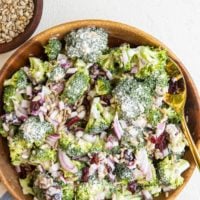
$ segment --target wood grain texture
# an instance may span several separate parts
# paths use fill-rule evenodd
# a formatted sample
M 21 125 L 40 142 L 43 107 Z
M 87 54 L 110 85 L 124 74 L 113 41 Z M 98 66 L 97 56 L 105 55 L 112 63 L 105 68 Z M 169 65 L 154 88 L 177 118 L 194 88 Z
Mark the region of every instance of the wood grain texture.
M 0 73 L 0 96 L 2 96 L 3 85 L 3 81 L 8 78 L 17 70 L 25 64 L 26 64 L 30 55 L 38 56 L 42 53 L 43 49 L 43 45 L 47 42 L 50 37 L 57 36 L 62 39 L 64 35 L 74 29 L 87 26 L 95 26 L 104 28 L 109 34 L 109 42 L 111 46 L 116 46 L 124 42 L 129 42 L 132 46 L 143 45 L 149 45 L 164 48 L 168 51 L 169 56 L 179 65 L 186 79 L 188 95 L 186 107 L 186 112 L 189 117 L 189 127 L 194 139 L 196 144 L 198 145 L 198 149 L 200 149 L 200 103 L 198 92 L 188 72 L 180 61 L 171 50 L 162 43 L 153 37 L 146 33 L 133 27 L 119 23 L 109 21 L 97 20 L 86 20 L 82 21 L 77 21 L 60 25 L 47 30 L 41 33 L 33 38 L 27 42 L 16 51 L 5 64 L 3 68 Z M 8 189 L 15 198 L 19 200 L 31 199 L 31 197 L 23 195 L 18 182 L 18 178 L 16 173 L 14 169 L 11 165 L 9 159 L 9 155 L 6 141 L 1 138 L 0 141 L 0 177 Z M 192 156 L 189 150 L 187 150 L 185 155 L 185 159 L 189 160 L 191 166 L 184 174 L 185 181 L 183 185 L 176 190 L 170 193 L 168 198 L 166 198 L 162 195 L 155 199 L 163 199 L 174 200 L 176 197 L 186 185 L 190 178 L 195 168 L 195 164 L 193 160 Z M 2 102 L 0 108 L 2 114 Z
M 30 21 L 30 22 L 25 29 L 25 31 L 21 33 L 11 41 L 7 43 L 1 44 L 0 45 L 0 53 L 4 53 L 14 49 L 21 45 L 22 44 L 27 40 L 29 39 L 32 34 L 33 34 L 39 23 L 42 15 L 43 5 L 43 0 L 33 0 L 34 4 L 34 11 L 33 16 Z

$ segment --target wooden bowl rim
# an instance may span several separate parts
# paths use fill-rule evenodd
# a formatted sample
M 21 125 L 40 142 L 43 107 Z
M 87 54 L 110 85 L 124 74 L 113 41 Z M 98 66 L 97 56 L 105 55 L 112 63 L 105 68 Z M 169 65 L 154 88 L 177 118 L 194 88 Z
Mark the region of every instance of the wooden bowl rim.
M 187 75 L 194 91 L 194 95 L 196 100 L 197 100 L 197 105 L 199 109 L 200 107 L 200 100 L 198 91 L 188 71 L 183 64 L 178 58 L 167 46 L 157 39 L 155 38 L 151 35 L 135 27 L 131 26 L 121 23 L 108 20 L 91 19 L 87 19 L 85 20 L 79 20 L 61 24 L 50 28 L 38 34 L 31 39 L 26 42 L 15 52 L 14 52 L 6 62 L 0 71 L 0 76 L 3 76 L 4 72 L 5 74 L 8 69 L 9 71 L 9 63 L 11 63 L 13 57 L 19 56 L 18 55 L 21 50 L 25 50 L 26 48 L 30 47 L 33 42 L 37 42 L 39 38 L 43 36 L 46 32 L 51 32 L 55 33 L 57 28 L 64 28 L 67 26 L 71 26 L 71 30 L 82 27 L 89 26 L 95 26 L 99 27 L 103 26 L 109 28 L 117 28 L 122 30 L 123 31 L 131 33 L 137 33 L 137 35 L 139 35 L 144 38 L 148 38 L 148 40 L 150 40 L 158 46 L 160 46 L 165 49 L 166 49 L 169 55 L 181 68 Z M 5 186 L 6 186 L 9 192 L 17 199 L 19 199 L 17 194 L 15 190 L 11 187 L 10 186 L 8 182 L 4 176 L 3 172 L 0 168 L 0 178 Z M 167 198 L 169 200 L 174 200 L 182 190 L 184 188 L 182 187 L 180 188 L 179 188 L 173 193 L 173 197 Z M 195 169 L 195 165 L 192 165 L 190 168 L 189 180 L 191 177 Z M 196 143 L 198 149 L 200 152 L 200 141 L 199 139 Z
M 12 50 L 16 48 L 22 44 L 27 40 L 29 39 L 36 29 L 41 19 L 43 8 L 43 0 L 33 0 L 34 3 L 34 7 L 33 16 L 30 21 L 30 23 L 25 28 L 24 32 L 20 33 L 19 35 L 9 42 L 7 43 L 0 44 L 0 54 L 3 53 L 5 53 Z

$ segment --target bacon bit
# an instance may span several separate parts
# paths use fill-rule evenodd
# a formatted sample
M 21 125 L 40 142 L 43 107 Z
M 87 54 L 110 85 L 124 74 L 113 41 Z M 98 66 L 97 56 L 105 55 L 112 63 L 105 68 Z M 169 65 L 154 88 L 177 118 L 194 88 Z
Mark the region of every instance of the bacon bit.
M 81 119 L 77 116 L 75 117 L 74 117 L 67 122 L 66 125 L 68 128 L 72 126 L 72 125 L 76 123 Z
M 171 94 L 178 94 L 179 92 L 184 90 L 184 84 L 182 79 L 181 79 L 177 81 L 170 79 L 169 83 L 169 87 L 168 92 Z
M 88 182 L 89 178 L 89 167 L 84 167 L 82 171 L 82 175 L 81 180 L 84 182 Z
M 100 161 L 97 153 L 95 153 L 91 159 L 90 163 L 93 164 L 98 164 L 99 162 Z
M 131 182 L 129 182 L 128 185 L 128 189 L 133 195 L 136 191 L 137 187 L 137 183 L 133 181 Z

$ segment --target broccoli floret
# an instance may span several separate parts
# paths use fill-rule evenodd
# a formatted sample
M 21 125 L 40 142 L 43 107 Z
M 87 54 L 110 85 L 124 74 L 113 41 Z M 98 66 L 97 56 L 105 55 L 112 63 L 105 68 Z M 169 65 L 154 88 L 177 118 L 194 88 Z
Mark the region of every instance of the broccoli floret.
M 31 143 L 35 143 L 37 146 L 41 145 L 44 141 L 46 136 L 49 134 L 53 133 L 53 127 L 49 122 L 43 121 L 41 122 L 39 118 L 35 117 L 30 117 L 20 126 L 20 130 L 22 131 L 23 136 L 25 140 Z
M 190 165 L 189 162 L 183 159 L 177 159 L 174 157 L 166 157 L 165 159 L 159 162 L 157 167 L 158 171 L 159 178 L 162 185 L 169 187 L 171 188 L 169 189 L 175 189 L 179 186 L 183 184 L 184 179 L 181 175 L 185 170 L 189 168 Z
M 14 138 L 9 139 L 9 146 L 11 161 L 13 165 L 17 166 L 23 163 L 27 163 L 30 153 L 31 147 L 32 149 L 32 144 L 28 142 L 19 136 L 12 137 Z
M 86 183 L 82 183 L 78 185 L 76 196 L 77 200 L 87 200 L 92 199 L 96 196 L 98 196 L 100 200 L 101 199 L 110 199 L 112 195 L 113 187 L 111 184 L 104 180 L 100 181 L 94 180 L 92 180 Z
M 49 80 L 51 81 L 58 82 L 64 78 L 65 76 L 65 71 L 63 67 L 59 66 L 56 67 L 50 72 L 48 76 L 49 76 Z
M 69 156 L 74 157 L 79 157 L 84 155 L 88 153 L 90 150 L 92 146 L 92 143 L 86 142 L 86 141 L 82 139 L 78 139 L 72 135 L 68 134 L 69 135 L 64 135 L 60 138 L 59 143 L 60 146 Z
M 119 107 L 120 115 L 121 113 L 122 117 L 127 119 L 136 118 L 141 114 L 148 110 L 151 107 L 152 103 L 152 95 L 153 95 L 150 88 L 149 89 L 149 85 L 144 82 L 141 82 L 137 81 L 133 78 L 125 78 L 119 82 L 113 91 L 113 94 L 116 102 Z
M 167 109 L 165 109 L 165 112 L 168 118 L 169 123 L 177 124 L 180 123 L 181 119 L 181 117 L 175 110 L 170 107 Z
M 15 88 L 12 86 L 8 86 L 4 88 L 3 97 L 3 103 L 4 103 L 3 107 L 6 112 L 10 112 L 14 111 L 15 105 L 19 105 L 23 99 L 22 95 L 20 93 L 16 92 L 16 88 Z
M 32 150 L 32 152 L 29 160 L 31 164 L 35 165 L 40 164 L 45 168 L 43 169 L 48 169 L 50 167 L 51 163 L 55 162 L 56 160 L 56 153 L 55 149 L 51 149 L 48 145 L 43 145 L 38 149 L 36 149 Z
M 99 97 L 95 97 L 97 98 L 94 98 L 91 106 L 90 114 L 88 122 L 85 129 L 86 132 L 96 134 L 94 133 L 99 133 L 105 130 L 110 127 L 111 124 L 114 116 L 114 112 L 115 112 L 113 108 L 111 107 L 103 107 L 100 102 L 100 98 Z
M 29 59 L 30 63 L 30 67 L 28 73 L 29 76 L 32 81 L 37 84 L 45 81 L 46 79 L 46 73 L 48 72 L 49 68 L 48 62 L 44 62 L 40 59 L 35 57 L 30 57 Z
M 83 28 L 73 31 L 67 35 L 65 39 L 66 43 L 65 50 L 66 48 L 67 55 L 71 58 L 82 58 L 85 62 L 89 62 L 93 63 L 97 61 L 98 58 L 107 47 L 108 38 L 108 34 L 101 28 L 91 27 L 86 27 L 88 28 Z
M 34 194 L 33 190 L 31 186 L 32 182 L 32 177 L 33 176 L 29 175 L 24 179 L 19 179 L 20 184 L 22 188 L 23 194 L 27 195 L 28 194 L 34 195 Z
M 119 47 L 120 48 L 115 48 L 113 49 L 108 53 L 101 56 L 100 56 L 99 60 L 99 64 L 101 65 L 104 70 L 108 70 L 115 73 L 124 72 L 130 71 L 132 69 L 133 65 L 132 58 L 135 53 L 135 50 L 130 48 L 131 47 L 127 44 L 124 44 Z
M 44 45 L 45 51 L 45 52 L 47 55 L 49 59 L 49 60 L 53 60 L 56 59 L 62 48 L 62 43 L 56 38 L 52 38 L 50 39 L 49 39 L 48 43 L 45 47 Z
M 135 51 L 138 53 L 134 54 L 132 61 L 133 59 L 133 64 L 136 66 L 138 66 L 138 72 L 136 73 L 136 77 L 140 79 L 144 79 L 152 75 L 155 71 L 164 69 L 166 65 L 167 55 L 165 50 L 161 50 L 159 49 L 153 48 L 146 46 L 140 46 L 135 49 Z
M 71 76 L 67 82 L 65 83 L 65 87 L 63 92 L 61 96 L 62 99 L 69 104 L 75 104 L 82 96 L 87 89 L 89 85 L 89 74 L 88 70 L 84 69 L 79 69 L 75 74 Z
M 126 166 L 125 164 L 121 163 L 122 164 L 118 163 L 117 163 L 115 167 L 115 168 L 114 172 L 119 179 L 119 180 L 123 180 L 128 182 L 133 180 L 133 171 Z
M 163 116 L 162 112 L 158 109 L 156 108 L 152 108 L 154 109 L 150 109 L 147 114 L 147 119 L 150 124 L 154 127 L 158 126 L 157 125 L 161 120 Z
M 102 77 L 98 79 L 96 83 L 95 88 L 97 95 L 105 95 L 110 93 L 111 89 L 110 81 L 106 79 L 103 77 Z
M 72 184 L 66 184 L 64 185 L 63 183 L 62 190 L 62 199 L 65 200 L 65 199 L 68 200 L 73 200 L 75 195 L 74 187 L 76 187 Z
M 25 73 L 23 69 L 18 70 L 15 74 L 14 72 L 14 75 L 12 77 L 4 82 L 4 86 L 12 86 L 17 89 L 22 89 L 26 88 L 26 87 L 28 83 L 27 75 Z

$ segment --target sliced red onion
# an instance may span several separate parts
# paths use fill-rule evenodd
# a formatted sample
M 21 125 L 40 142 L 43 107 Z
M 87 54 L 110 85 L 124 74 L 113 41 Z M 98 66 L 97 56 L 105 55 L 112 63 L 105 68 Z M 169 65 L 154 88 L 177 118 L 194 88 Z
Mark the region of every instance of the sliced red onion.
M 120 140 L 123 134 L 124 133 L 122 128 L 118 119 L 118 115 L 116 114 L 115 116 L 113 125 L 114 131 L 118 139 Z
M 54 147 L 60 137 L 60 135 L 58 134 L 52 134 L 54 135 L 49 135 L 46 139 L 46 144 L 47 142 L 50 146 Z
M 27 119 L 28 117 L 27 111 L 22 108 L 19 107 L 15 109 L 15 113 L 18 118 L 23 121 Z
M 59 161 L 63 169 L 72 173 L 77 173 L 78 171 L 77 167 L 75 166 L 74 165 L 68 156 L 60 149 L 58 151 L 58 155 Z
M 153 198 L 151 194 L 148 190 L 143 190 L 142 193 L 144 197 L 145 200 L 152 200 Z
M 72 66 L 72 63 L 68 60 L 67 56 L 63 54 L 59 54 L 57 58 L 58 64 L 65 69 L 66 69 Z
M 157 126 L 156 131 L 156 136 L 158 137 L 164 132 L 166 124 L 166 122 L 162 122 L 163 123 L 159 123 Z
M 118 139 L 113 135 L 109 135 L 107 139 L 107 141 L 105 145 L 105 148 L 109 149 L 109 150 L 113 148 L 114 147 L 118 146 L 119 144 Z
M 116 175 L 115 175 L 111 173 L 109 173 L 108 176 L 110 181 L 113 182 L 115 181 Z
M 97 137 L 94 135 L 84 134 L 83 137 L 84 140 L 88 142 L 94 143 L 95 142 Z
M 134 74 L 135 74 L 139 71 L 138 70 L 137 66 L 133 66 L 132 70 L 131 68 L 131 73 Z
M 64 89 L 64 83 L 60 82 L 60 83 L 53 84 L 51 87 L 52 91 L 56 92 L 54 93 L 60 94 Z
M 147 153 L 145 149 L 142 149 L 136 153 L 135 158 L 136 156 L 136 161 L 138 165 L 140 170 L 141 170 L 146 177 L 147 180 L 151 180 L 152 178 L 152 174 L 151 165 L 148 159 L 148 157 Z

